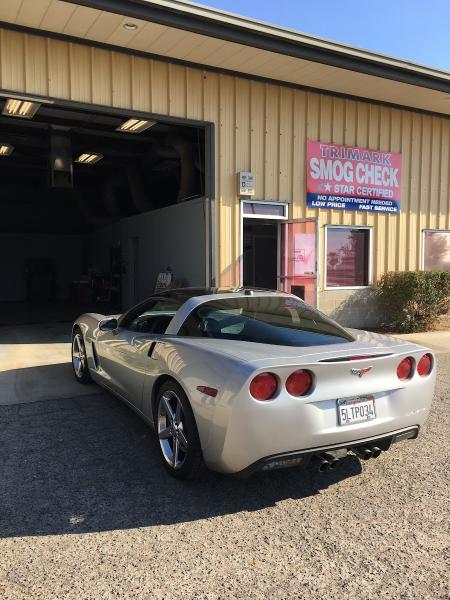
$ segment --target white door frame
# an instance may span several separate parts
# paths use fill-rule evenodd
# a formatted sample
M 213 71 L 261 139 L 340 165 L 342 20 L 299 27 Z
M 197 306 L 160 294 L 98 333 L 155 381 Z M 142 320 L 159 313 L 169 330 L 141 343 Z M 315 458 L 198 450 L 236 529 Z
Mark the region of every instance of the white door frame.
M 262 201 L 247 199 L 241 199 L 240 204 L 240 216 L 239 239 L 239 285 L 243 287 L 243 254 L 244 248 L 243 233 L 244 219 L 261 219 L 275 221 L 273 220 L 286 222 L 288 220 L 289 208 L 289 204 L 284 202 Z M 244 203 L 259 204 L 257 205 L 284 206 L 284 215 L 282 216 L 266 214 L 252 215 L 253 216 L 244 214 Z M 280 232 L 280 224 L 278 224 L 277 239 L 278 237 L 277 276 L 277 283 L 279 280 L 279 268 Z

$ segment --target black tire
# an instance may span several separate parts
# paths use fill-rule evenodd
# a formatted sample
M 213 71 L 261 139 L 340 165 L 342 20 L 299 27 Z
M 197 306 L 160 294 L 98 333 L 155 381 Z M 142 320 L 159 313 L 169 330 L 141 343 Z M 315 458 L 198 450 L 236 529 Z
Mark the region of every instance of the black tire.
M 163 465 L 170 475 L 178 479 L 187 480 L 198 479 L 204 470 L 204 464 L 200 441 L 194 415 L 188 399 L 180 385 L 171 379 L 163 384 L 157 392 L 154 408 L 154 416 L 155 428 L 158 439 L 158 448 Z M 177 417 L 177 410 L 178 402 L 181 408 L 178 423 L 176 418 L 172 422 L 167 409 L 167 400 L 171 406 L 173 415 Z M 174 448 L 176 443 L 178 443 L 177 455 L 180 460 L 176 465 Z M 169 457 L 172 452 L 172 459 Z
M 71 349 L 72 363 L 73 372 L 77 381 L 82 384 L 86 384 L 91 382 L 91 376 L 89 370 L 86 349 L 82 333 L 80 329 L 75 329 L 73 333 Z

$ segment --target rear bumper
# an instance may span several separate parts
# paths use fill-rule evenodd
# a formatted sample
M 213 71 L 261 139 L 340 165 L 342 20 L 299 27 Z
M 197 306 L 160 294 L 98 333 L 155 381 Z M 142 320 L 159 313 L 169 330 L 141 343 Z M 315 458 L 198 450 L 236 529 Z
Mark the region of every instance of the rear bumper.
M 415 426 L 398 430 L 377 436 L 368 437 L 349 442 L 311 448 L 303 450 L 281 453 L 262 458 L 240 471 L 234 474 L 236 477 L 247 477 L 253 473 L 259 471 L 273 470 L 297 466 L 306 467 L 310 462 L 312 457 L 319 454 L 341 450 L 343 456 L 353 448 L 368 446 L 376 446 L 385 451 L 389 449 L 391 445 L 404 440 L 417 438 L 419 434 L 420 426 Z
M 341 390 L 337 385 L 334 392 L 330 389 L 323 393 L 317 388 L 308 396 L 296 399 L 282 390 L 272 401 L 260 402 L 252 398 L 244 385 L 241 393 L 222 402 L 216 409 L 207 444 L 203 447 L 205 462 L 210 469 L 225 473 L 238 473 L 265 458 L 318 449 L 349 447 L 369 439 L 383 439 L 392 433 L 423 426 L 430 410 L 434 389 L 434 372 L 429 378 L 415 377 L 396 388 L 386 385 L 387 391 L 374 390 L 375 385 L 368 381 L 365 390 L 357 388 L 358 383 Z M 375 419 L 342 425 L 338 421 L 337 399 L 367 394 L 373 395 L 375 403 Z

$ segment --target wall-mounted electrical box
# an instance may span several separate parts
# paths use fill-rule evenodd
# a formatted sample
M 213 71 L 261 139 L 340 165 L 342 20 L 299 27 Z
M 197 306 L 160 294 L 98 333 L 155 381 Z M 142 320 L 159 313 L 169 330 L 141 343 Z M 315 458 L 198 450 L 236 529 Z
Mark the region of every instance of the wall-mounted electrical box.
M 238 174 L 239 196 L 251 197 L 255 195 L 256 179 L 254 173 L 250 172 L 239 172 Z

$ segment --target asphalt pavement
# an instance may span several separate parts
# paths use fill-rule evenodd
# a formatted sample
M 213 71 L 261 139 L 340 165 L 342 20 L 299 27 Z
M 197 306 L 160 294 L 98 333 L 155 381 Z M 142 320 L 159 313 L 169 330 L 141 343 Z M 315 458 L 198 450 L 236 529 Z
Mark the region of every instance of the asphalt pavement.
M 0 599 L 66 600 L 131 599 L 330 599 L 337 600 L 448 599 L 450 595 L 449 469 L 450 459 L 450 354 L 438 354 L 439 377 L 432 413 L 418 440 L 400 443 L 378 459 L 361 464 L 355 456 L 343 459 L 335 471 L 319 474 L 294 469 L 256 475 L 244 481 L 211 473 L 199 483 L 181 483 L 168 477 L 159 462 L 155 440 L 146 425 L 116 399 L 92 386 L 82 396 L 0 405 Z

